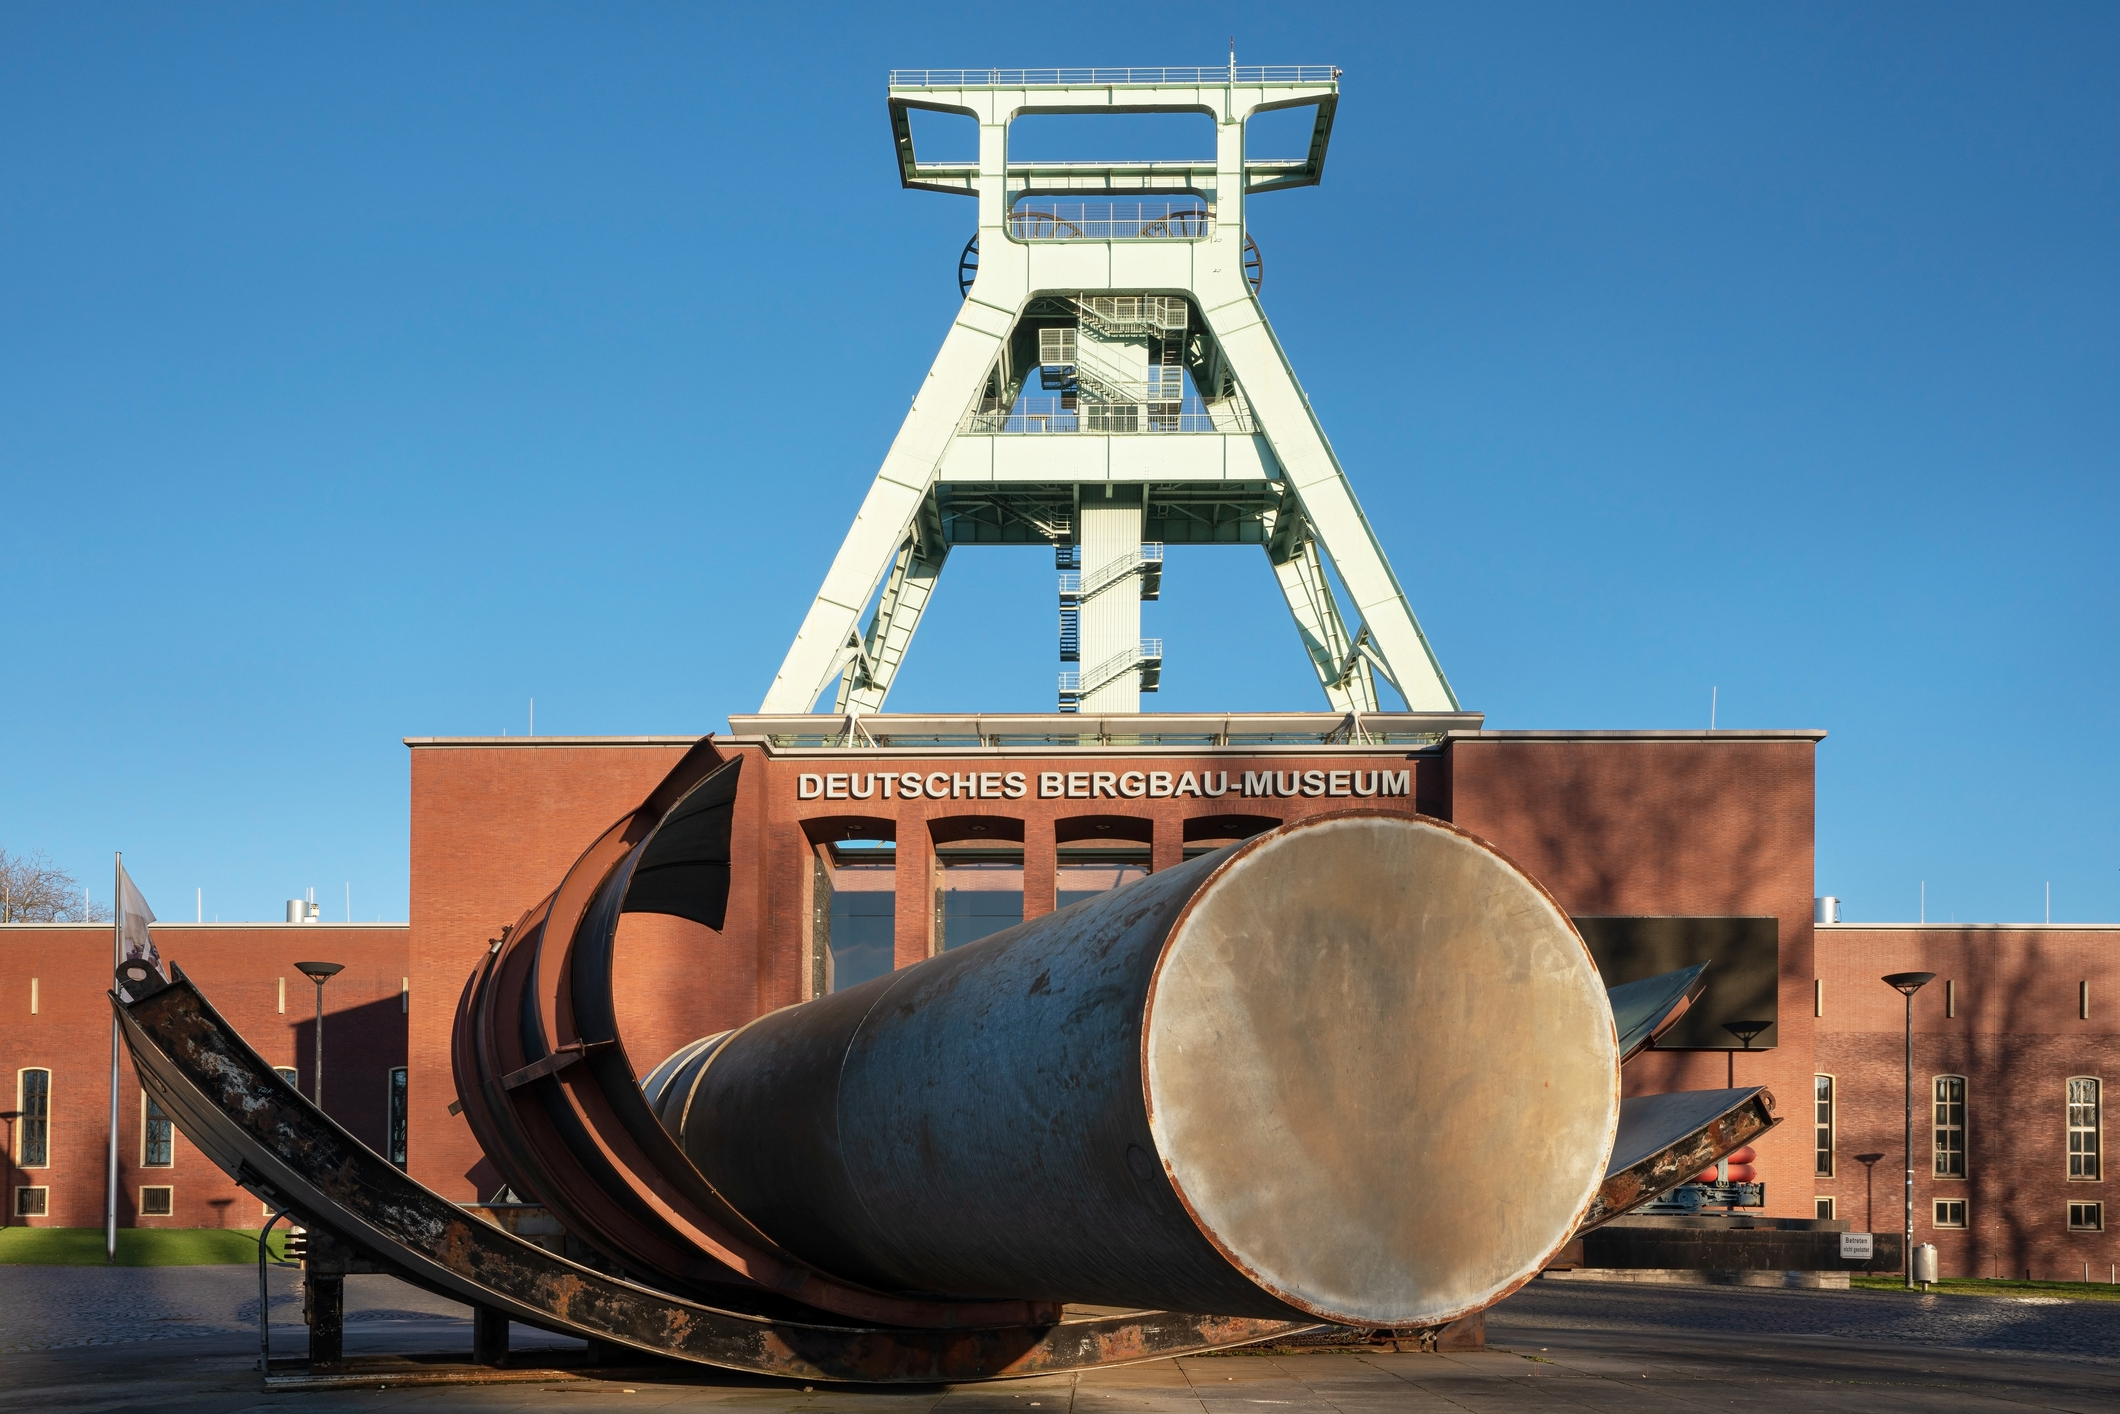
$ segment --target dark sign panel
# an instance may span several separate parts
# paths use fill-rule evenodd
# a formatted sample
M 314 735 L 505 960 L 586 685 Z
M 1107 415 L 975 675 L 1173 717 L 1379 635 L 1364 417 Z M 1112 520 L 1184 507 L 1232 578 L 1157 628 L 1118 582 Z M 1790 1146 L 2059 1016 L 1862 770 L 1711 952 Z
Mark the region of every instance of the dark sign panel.
M 1779 952 L 1777 919 L 1773 917 L 1591 916 L 1574 918 L 1608 986 L 1645 979 L 1701 963 L 1708 963 L 1705 993 L 1656 1044 L 1656 1049 L 1740 1049 L 1743 1044 L 1724 1023 L 1766 1023 L 1750 1043 L 1753 1049 L 1773 1048 L 1777 1042 Z

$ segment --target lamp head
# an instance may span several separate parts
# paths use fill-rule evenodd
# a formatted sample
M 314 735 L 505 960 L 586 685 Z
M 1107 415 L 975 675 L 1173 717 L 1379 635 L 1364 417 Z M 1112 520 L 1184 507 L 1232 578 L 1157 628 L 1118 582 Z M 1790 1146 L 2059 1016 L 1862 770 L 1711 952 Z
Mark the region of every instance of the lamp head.
M 1740 1020 L 1723 1023 L 1723 1029 L 1737 1037 L 1748 1050 L 1752 1040 L 1758 1035 L 1771 1027 L 1774 1022 L 1758 1020 Z
M 0 1121 L 12 1121 L 21 1117 L 21 1111 L 17 1110 L 8 1110 L 6 1111 L 0 1111 Z
M 1886 975 L 1882 980 L 1888 985 L 1910 997 L 1922 987 L 1934 979 L 1934 972 L 1916 971 L 1898 973 Z
M 300 961 L 295 964 L 297 970 L 309 977 L 320 986 L 331 977 L 343 970 L 343 965 L 329 962 L 313 961 Z
M 1868 1166 L 1873 1165 L 1885 1157 L 1883 1153 L 1855 1154 L 1856 1160 Z

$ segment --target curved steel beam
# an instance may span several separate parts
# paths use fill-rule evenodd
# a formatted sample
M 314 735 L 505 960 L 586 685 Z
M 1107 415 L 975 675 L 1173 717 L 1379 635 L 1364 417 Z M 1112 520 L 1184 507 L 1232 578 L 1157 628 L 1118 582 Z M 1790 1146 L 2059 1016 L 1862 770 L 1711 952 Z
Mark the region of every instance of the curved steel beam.
M 724 1199 L 679 1149 L 650 1103 L 620 1035 L 613 993 L 616 930 L 623 912 L 666 912 L 719 928 L 728 894 L 730 826 L 743 759 L 724 759 L 707 738 L 694 747 L 644 801 L 593 841 L 550 896 L 527 912 L 473 974 L 460 1009 L 454 1052 L 459 1102 L 485 1152 L 518 1190 L 537 1195 L 571 1231 L 615 1264 L 669 1290 L 742 1300 L 749 1309 L 795 1314 L 807 1309 L 876 1324 L 946 1328 L 1035 1325 L 1056 1319 L 1054 1304 L 1019 1300 L 935 1301 L 872 1290 L 793 1258 Z

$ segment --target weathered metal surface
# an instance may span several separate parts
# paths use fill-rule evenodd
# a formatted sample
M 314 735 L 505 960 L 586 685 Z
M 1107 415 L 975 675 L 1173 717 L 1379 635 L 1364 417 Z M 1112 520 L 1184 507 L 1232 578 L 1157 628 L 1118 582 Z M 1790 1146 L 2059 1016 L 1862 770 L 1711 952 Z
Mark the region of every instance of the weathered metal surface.
M 1049 1324 L 950 1330 L 887 1328 L 785 1320 L 683 1299 L 565 1261 L 448 1202 L 366 1147 L 279 1079 L 178 970 L 174 982 L 127 1003 L 111 997 L 143 1087 L 205 1155 L 262 1198 L 291 1205 L 312 1230 L 321 1229 L 413 1284 L 554 1332 L 710 1365 L 817 1380 L 929 1383 L 1040 1374 L 1255 1342 L 1310 1325 L 1136 1311 L 1073 1316 Z
M 1613 987 L 1608 990 L 1608 999 L 1612 1009 L 1622 1062 L 1635 1056 L 1677 1023 L 1705 989 L 1706 963 Z
M 1618 1051 L 1609 1007 L 1589 953 L 1554 900 L 1487 846 L 1444 823 L 1383 812 L 1354 812 L 1293 824 L 847 991 L 765 1016 L 663 1074 L 657 1110 L 680 1113 L 685 1151 L 723 1200 L 800 1260 L 872 1288 L 979 1298 L 1015 1296 L 1391 1326 L 1437 1325 L 1490 1304 L 1529 1278 L 1573 1234 L 1600 1186 L 1618 1117 Z M 1535 1186 L 1494 1182 L 1496 1171 L 1538 1174 Z
M 1760 1087 L 1630 1097 L 1622 1102 L 1620 1120 L 1605 1178 L 1581 1225 L 1581 1231 L 1590 1231 L 1690 1180 L 1707 1166 L 1750 1143 L 1776 1125 L 1772 1092 Z

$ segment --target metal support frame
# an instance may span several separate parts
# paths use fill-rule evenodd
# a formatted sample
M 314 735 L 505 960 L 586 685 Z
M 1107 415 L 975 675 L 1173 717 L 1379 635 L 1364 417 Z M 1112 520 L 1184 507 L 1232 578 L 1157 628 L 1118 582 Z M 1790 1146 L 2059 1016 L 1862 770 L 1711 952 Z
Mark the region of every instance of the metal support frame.
M 1320 182 L 1339 90 L 1334 68 L 1096 71 L 1097 83 L 1085 71 L 905 71 L 893 75 L 888 98 L 902 185 L 976 199 L 978 261 L 959 311 L 760 707 L 763 713 L 811 713 L 829 690 L 837 711 L 879 712 L 934 590 L 949 543 L 947 505 L 965 492 L 1036 493 L 1043 500 L 1073 499 L 1095 482 L 1142 484 L 1147 526 L 1158 526 L 1166 491 L 1188 509 L 1204 493 L 1228 491 L 1289 534 L 1271 562 L 1326 699 L 1336 710 L 1375 712 L 1380 675 L 1414 711 L 1455 711 L 1458 702 L 1246 277 L 1245 201 L 1250 194 Z M 1112 295 L 1186 300 L 1185 359 L 1207 411 L 1129 433 L 1089 416 L 1056 434 L 1049 419 L 1013 431 L 1006 405 L 1025 384 L 1024 321 L 1045 321 Z M 1010 163 L 1008 126 L 1024 113 L 1200 112 L 1216 122 L 1213 162 Z M 1016 219 L 1019 198 L 1181 196 L 1199 207 L 1199 216 L 1129 223 Z M 915 108 L 971 116 L 980 128 L 976 162 L 925 163 L 916 155 L 908 113 Z M 1245 121 L 1259 112 L 1300 107 L 1315 110 L 1307 155 L 1294 161 L 1256 161 L 1245 154 Z M 1235 524 L 1196 543 L 1257 543 Z M 1354 602 L 1342 610 L 1333 576 Z

